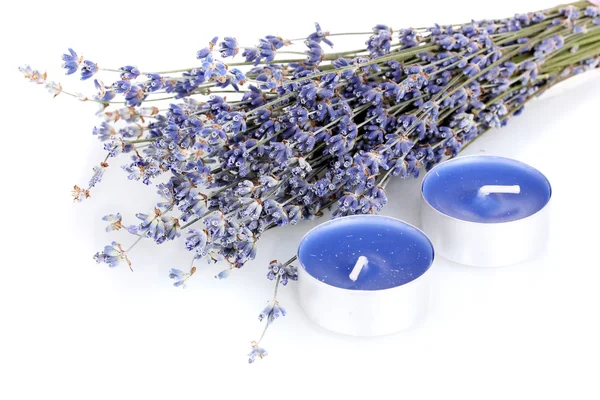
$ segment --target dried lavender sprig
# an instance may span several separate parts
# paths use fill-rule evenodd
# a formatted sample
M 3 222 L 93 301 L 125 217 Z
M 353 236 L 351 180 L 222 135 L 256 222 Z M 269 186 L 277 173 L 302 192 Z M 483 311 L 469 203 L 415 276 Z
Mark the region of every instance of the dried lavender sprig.
M 259 316 L 259 321 L 266 320 L 265 325 L 260 337 L 257 341 L 251 341 L 252 349 L 249 355 L 249 363 L 253 363 L 257 357 L 262 358 L 267 355 L 266 351 L 259 346 L 272 322 L 281 316 L 287 315 L 287 311 L 279 303 L 277 299 L 278 289 L 280 284 L 286 286 L 289 280 L 298 280 L 297 268 L 291 265 L 298 258 L 295 256 L 283 264 L 279 263 L 276 259 L 269 264 L 269 271 L 267 275 L 268 279 L 275 280 L 273 299 L 263 310 Z

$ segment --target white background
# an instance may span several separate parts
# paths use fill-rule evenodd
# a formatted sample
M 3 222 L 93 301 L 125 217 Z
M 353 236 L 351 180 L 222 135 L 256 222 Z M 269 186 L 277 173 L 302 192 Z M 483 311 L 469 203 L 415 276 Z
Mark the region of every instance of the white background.
M 73 184 L 84 185 L 103 153 L 91 130 L 97 122 L 94 105 L 63 96 L 54 98 L 21 78 L 16 67 L 27 62 L 76 91 L 80 86 L 77 77 L 63 77 L 60 56 L 69 46 L 105 68 L 133 64 L 148 70 L 194 66 L 195 52 L 214 36 L 236 35 L 244 45 L 267 33 L 296 38 L 312 32 L 314 20 L 330 31 L 364 31 L 381 22 L 396 28 L 501 16 L 553 6 L 556 0 L 486 2 L 474 0 L 414 2 L 334 2 L 309 0 L 284 2 L 175 2 L 53 2 L 25 1 L 4 3 L 1 18 L 2 71 L 1 188 L 2 229 L 0 295 L 0 399 L 59 399 L 316 398 L 508 398 L 599 398 L 600 355 L 598 231 L 598 188 L 600 71 L 589 72 L 548 92 L 505 128 L 488 133 L 464 154 L 486 153 L 513 157 L 535 166 L 546 174 L 554 187 L 551 241 L 547 254 L 535 261 L 499 269 L 469 268 L 438 259 L 433 266 L 434 298 L 428 319 L 408 332 L 372 339 L 350 338 L 325 331 L 308 321 L 299 307 L 293 283 L 280 291 L 280 300 L 290 314 L 275 323 L 263 343 L 270 355 L 251 366 L 246 363 L 251 340 L 258 338 L 262 327 L 256 317 L 272 294 L 272 282 L 265 278 L 268 260 L 292 256 L 301 236 L 319 221 L 269 232 L 262 238 L 257 259 L 222 282 L 211 278 L 222 267 L 202 264 L 186 290 L 175 289 L 167 276 L 169 267 L 187 267 L 190 258 L 180 241 L 158 247 L 147 241 L 130 253 L 136 272 L 94 264 L 91 255 L 112 240 L 129 240 L 125 233 L 105 234 L 101 216 L 120 211 L 130 223 L 134 212 L 150 210 L 155 201 L 154 188 L 127 181 L 117 159 L 89 201 L 73 205 L 69 194 Z M 383 213 L 417 223 L 420 180 L 397 181 L 389 186 L 390 204 Z

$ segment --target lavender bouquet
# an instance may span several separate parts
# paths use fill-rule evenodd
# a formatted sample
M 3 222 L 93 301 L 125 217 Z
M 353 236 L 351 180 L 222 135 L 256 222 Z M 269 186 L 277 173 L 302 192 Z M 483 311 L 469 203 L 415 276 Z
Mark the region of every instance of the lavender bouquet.
M 191 254 L 190 268 L 169 270 L 175 286 L 184 288 L 200 259 L 227 265 L 215 278 L 222 279 L 254 258 L 260 236 L 267 230 L 320 216 L 324 210 L 333 209 L 333 217 L 379 212 L 388 200 L 384 189 L 393 177 L 417 176 L 422 168 L 428 169 L 447 157 L 452 157 L 487 130 L 505 125 L 510 117 L 521 113 L 525 104 L 562 80 L 600 65 L 600 7 L 582 1 L 506 19 L 474 21 L 464 24 L 394 30 L 386 25 L 377 25 L 369 32 L 325 33 L 320 26 L 306 38 L 288 40 L 270 35 L 259 40 L 256 46 L 240 46 L 236 38 L 213 39 L 197 53 L 196 67 L 169 71 L 148 71 L 129 65 L 116 69 L 106 68 L 70 50 L 61 57 L 68 75 L 79 72 L 82 80 L 93 79 L 97 94 L 89 96 L 69 92 L 29 66 L 20 69 L 28 80 L 46 87 L 54 96 L 61 94 L 100 104 L 100 123 L 92 132 L 102 143 L 107 155 L 95 168 L 88 186 L 73 186 L 73 196 L 77 202 L 88 198 L 115 157 L 119 158 L 128 179 L 156 185 L 159 199 L 154 209 L 136 214 L 138 222 L 126 224 L 119 213 L 104 216 L 108 231 L 125 229 L 134 237 L 128 246 L 113 241 L 93 258 L 112 267 L 125 264 L 131 268 L 130 254 L 140 240 L 153 240 L 158 244 L 184 236 L 183 245 Z M 268 327 L 287 312 L 277 301 L 278 287 L 298 278 L 293 257 L 285 262 L 271 261 L 267 277 L 275 282 L 274 298 L 258 317 L 265 324 L 261 337 L 251 345 L 250 362 L 267 354 L 260 344 Z M 328 53 L 334 36 L 363 35 L 368 38 L 360 49 Z M 108 85 L 95 77 L 113 73 L 116 77 Z

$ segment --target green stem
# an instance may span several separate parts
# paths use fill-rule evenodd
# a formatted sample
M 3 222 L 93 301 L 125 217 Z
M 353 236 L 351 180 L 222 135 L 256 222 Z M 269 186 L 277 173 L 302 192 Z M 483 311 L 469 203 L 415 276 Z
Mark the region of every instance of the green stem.
M 595 50 L 598 50 L 600 42 L 600 34 L 590 40 L 585 42 L 583 46 L 579 48 L 577 52 L 569 52 L 560 56 L 555 58 L 553 57 L 549 58 L 549 60 L 543 64 L 542 69 L 549 68 L 554 68 L 555 66 L 567 64 L 572 64 L 571 60 L 578 59 L 580 55 L 585 54 L 591 53 L 593 54 Z
M 277 294 L 280 281 L 281 275 L 278 274 L 276 278 L 274 293 L 273 298 L 273 303 L 277 302 L 276 301 Z M 256 345 L 260 344 L 264 337 L 270 324 L 268 318 L 264 329 L 258 341 L 256 341 Z
M 505 43 L 513 41 L 517 39 L 529 36 L 530 34 L 537 33 L 546 29 L 553 21 L 545 21 L 530 27 L 522 29 L 522 30 L 514 32 L 508 32 L 504 34 L 508 36 L 500 41 L 495 42 L 496 45 L 501 45 Z
M 132 144 L 148 142 L 153 142 L 157 140 L 159 138 L 152 137 L 154 138 L 148 138 L 136 140 L 130 141 L 126 141 L 123 143 L 128 144 Z
M 548 65 L 543 65 L 541 72 L 546 72 L 551 69 L 567 67 L 585 60 L 596 56 L 600 56 L 600 42 L 599 44 L 591 47 L 583 51 L 579 51 L 573 55 L 573 57 L 563 60 L 559 62 Z

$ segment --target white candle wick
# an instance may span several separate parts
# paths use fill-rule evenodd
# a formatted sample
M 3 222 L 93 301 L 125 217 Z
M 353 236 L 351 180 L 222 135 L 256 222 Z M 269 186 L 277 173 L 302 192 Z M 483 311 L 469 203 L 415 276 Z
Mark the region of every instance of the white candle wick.
M 520 194 L 520 185 L 485 185 L 479 188 L 478 194 L 482 196 L 486 196 L 490 194 L 496 193 L 513 194 Z
M 364 256 L 360 256 L 357 261 L 349 276 L 349 277 L 352 281 L 356 281 L 361 271 L 368 263 L 368 259 Z

